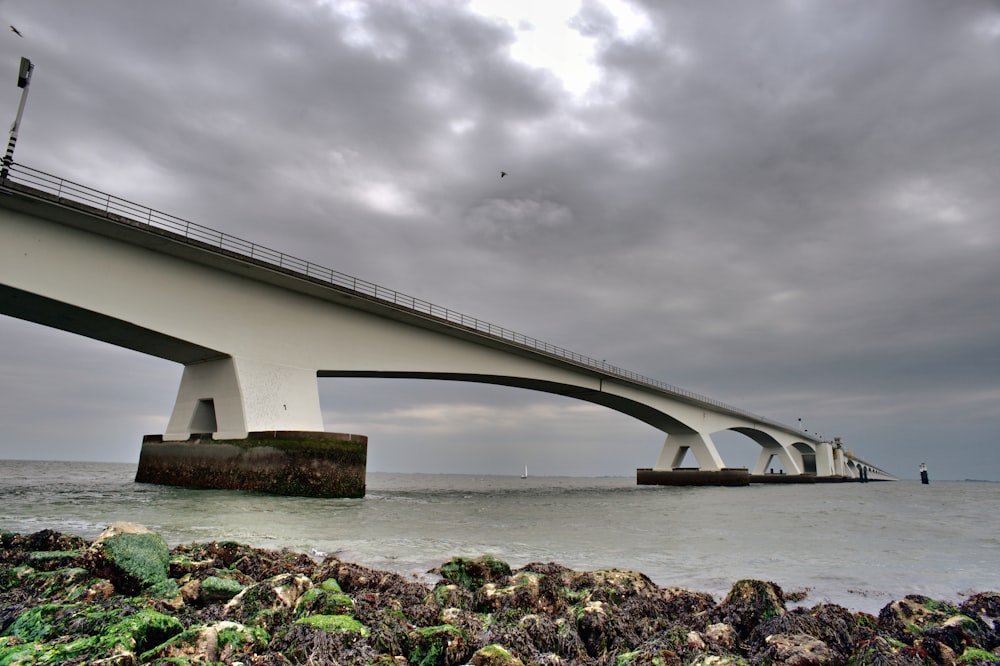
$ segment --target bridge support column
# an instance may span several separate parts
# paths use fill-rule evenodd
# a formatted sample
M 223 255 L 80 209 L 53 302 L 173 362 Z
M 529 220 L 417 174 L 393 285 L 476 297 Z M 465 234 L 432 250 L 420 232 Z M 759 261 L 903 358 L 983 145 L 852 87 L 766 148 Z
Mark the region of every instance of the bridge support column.
M 316 370 L 281 365 L 240 357 L 229 357 L 185 366 L 176 402 L 163 439 L 167 441 L 185 441 L 193 434 L 212 434 L 214 439 L 245 439 L 250 431 L 323 431 Z
M 780 460 L 785 473 L 791 475 L 797 475 L 802 473 L 801 456 L 792 457 L 788 449 L 778 444 L 770 446 L 762 445 L 762 449 L 752 473 L 755 475 L 766 475 L 772 460 L 776 457 Z
M 703 471 L 721 471 L 724 466 L 722 459 L 709 435 L 701 433 L 682 433 L 680 434 L 668 434 L 658 460 L 653 470 L 658 471 L 670 471 L 680 466 L 687 452 L 691 452 L 697 460 L 699 469 Z
M 833 446 L 831 442 L 820 442 L 815 445 L 816 473 L 817 477 L 830 477 L 835 476 L 835 469 L 833 451 Z

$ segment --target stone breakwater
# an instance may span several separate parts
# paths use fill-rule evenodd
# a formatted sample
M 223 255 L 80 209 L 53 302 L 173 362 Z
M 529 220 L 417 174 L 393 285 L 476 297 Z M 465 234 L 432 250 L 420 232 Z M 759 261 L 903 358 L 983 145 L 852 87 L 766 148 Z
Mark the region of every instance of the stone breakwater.
M 111 526 L 93 542 L 49 531 L 26 535 L 0 533 L 0 664 L 204 664 L 281 665 L 289 664 L 476 665 L 584 664 L 682 666 L 776 665 L 889 666 L 1000 664 L 1000 592 L 980 592 L 956 606 L 913 594 L 888 604 L 875 616 L 832 605 L 792 609 L 778 584 L 757 580 L 739 580 L 721 602 L 700 591 L 659 587 L 641 573 L 620 570 L 574 571 L 553 563 L 534 563 L 515 570 L 494 557 L 454 558 L 433 571 L 433 584 L 327 557 L 321 561 L 297 552 L 260 550 L 229 541 L 168 547 L 160 536 L 135 524 L 123 523 Z

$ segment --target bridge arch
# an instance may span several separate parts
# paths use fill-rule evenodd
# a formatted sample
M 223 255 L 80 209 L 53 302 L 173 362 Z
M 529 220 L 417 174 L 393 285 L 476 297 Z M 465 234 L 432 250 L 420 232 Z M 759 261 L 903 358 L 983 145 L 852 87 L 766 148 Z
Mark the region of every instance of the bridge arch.
M 762 447 L 754 473 L 764 473 L 766 462 L 777 456 L 787 473 L 802 473 L 802 454 L 782 443 L 773 435 L 758 427 L 742 425 L 739 419 L 720 419 L 716 416 L 709 420 L 714 422 L 714 429 L 705 432 L 705 413 L 695 410 L 682 410 L 675 402 L 658 407 L 651 404 L 647 396 L 642 400 L 622 394 L 614 381 L 599 380 L 596 389 L 582 385 L 517 376 L 448 372 L 380 371 L 355 371 L 319 370 L 318 377 L 342 377 L 408 379 L 424 379 L 479 383 L 538 391 L 584 401 L 605 407 L 636 419 L 665 433 L 667 438 L 655 469 L 678 468 L 689 451 L 702 469 L 721 469 L 725 466 L 710 436 L 726 429 L 738 433 Z

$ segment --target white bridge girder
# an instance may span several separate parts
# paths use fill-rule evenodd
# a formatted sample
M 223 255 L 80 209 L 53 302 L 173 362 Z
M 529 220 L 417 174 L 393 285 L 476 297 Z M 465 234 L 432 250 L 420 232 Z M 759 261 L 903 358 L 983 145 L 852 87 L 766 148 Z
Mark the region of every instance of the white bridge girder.
M 690 450 L 703 470 L 718 470 L 726 467 L 710 435 L 726 429 L 742 433 L 762 446 L 755 472 L 776 456 L 790 475 L 806 470 L 805 459 L 812 459 L 816 473 L 834 473 L 833 463 L 820 442 L 790 428 L 606 372 L 474 331 L 460 325 L 373 300 L 304 277 L 205 248 L 135 223 L 116 222 L 69 207 L 12 194 L 0 198 L 0 312 L 183 363 L 185 368 L 164 439 L 183 440 L 193 433 L 212 432 L 216 439 L 240 438 L 255 430 L 323 431 L 317 377 L 355 376 L 448 379 L 528 388 L 590 401 L 627 414 L 668 434 L 655 469 L 674 468 Z

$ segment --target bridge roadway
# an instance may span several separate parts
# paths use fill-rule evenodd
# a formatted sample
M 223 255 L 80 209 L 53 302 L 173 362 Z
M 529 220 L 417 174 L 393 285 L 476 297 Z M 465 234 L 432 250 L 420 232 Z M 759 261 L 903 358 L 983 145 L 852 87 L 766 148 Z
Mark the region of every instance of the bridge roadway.
M 653 471 L 678 469 L 689 450 L 702 472 L 727 469 L 710 436 L 725 429 L 739 432 L 761 447 L 753 475 L 763 475 L 777 458 L 787 475 L 850 478 L 893 479 L 885 470 L 843 453 L 840 447 L 795 428 L 358 279 L 15 163 L 8 179 L 0 183 L 0 313 L 86 336 L 185 365 L 164 441 L 185 441 L 194 433 L 211 433 L 214 439 L 240 439 L 255 431 L 323 431 L 317 377 L 381 377 L 459 380 L 531 389 L 588 401 L 627 414 L 666 433 L 666 439 Z

